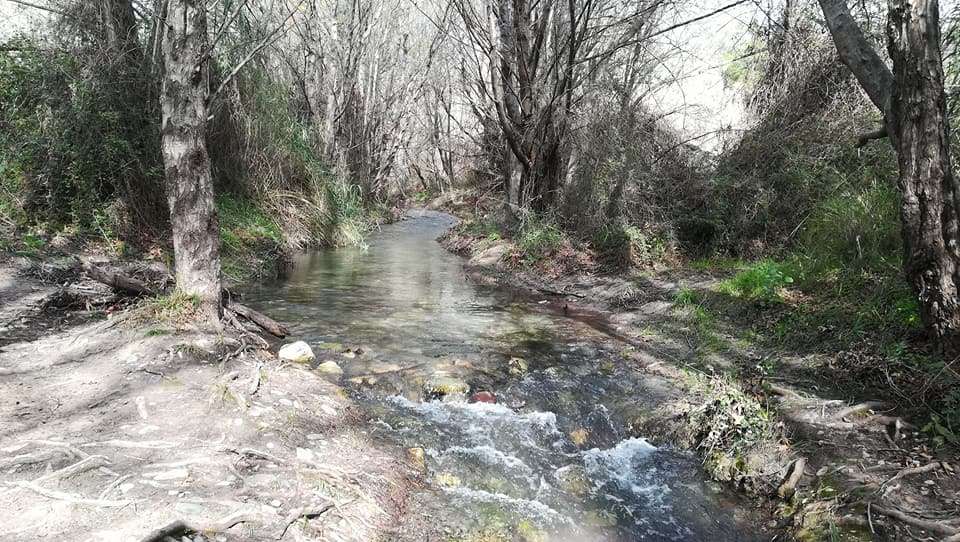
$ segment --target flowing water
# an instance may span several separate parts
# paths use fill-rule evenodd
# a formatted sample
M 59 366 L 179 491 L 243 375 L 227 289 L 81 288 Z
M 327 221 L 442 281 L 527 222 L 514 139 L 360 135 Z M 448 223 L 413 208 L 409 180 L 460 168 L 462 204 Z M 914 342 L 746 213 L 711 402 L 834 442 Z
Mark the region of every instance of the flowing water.
M 346 373 L 340 378 L 370 414 L 372 434 L 423 454 L 432 489 L 427 490 L 438 523 L 450 534 L 506 530 L 533 539 L 545 532 L 551 540 L 758 540 L 747 508 L 703 478 L 697 460 L 689 454 L 656 447 L 630 431 L 630 422 L 646 415 L 670 392 L 662 383 L 636 372 L 620 355 L 628 346 L 536 299 L 473 284 L 464 276 L 462 259 L 447 252 L 434 240 L 455 222 L 448 214 L 422 211 L 371 236 L 369 248 L 325 250 L 301 255 L 284 281 L 262 285 L 248 294 L 249 303 L 291 325 L 293 336 L 311 343 L 321 362 L 335 360 Z M 492 391 L 497 403 L 467 401 L 476 391 Z

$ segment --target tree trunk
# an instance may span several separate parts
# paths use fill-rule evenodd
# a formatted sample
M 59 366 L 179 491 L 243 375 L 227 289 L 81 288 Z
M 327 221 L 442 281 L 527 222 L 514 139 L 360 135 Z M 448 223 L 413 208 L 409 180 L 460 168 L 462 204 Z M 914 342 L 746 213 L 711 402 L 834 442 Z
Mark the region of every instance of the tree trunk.
M 947 354 L 960 354 L 960 301 L 957 288 L 960 282 L 957 227 L 958 191 L 951 165 L 939 28 L 938 2 L 934 0 L 891 0 L 888 23 L 888 45 L 893 64 L 894 83 L 887 124 L 897 151 L 900 171 L 899 184 L 902 199 L 901 214 L 905 255 L 905 272 L 918 296 L 922 320 Z
M 205 323 L 218 328 L 222 311 L 218 223 L 216 214 L 210 165 L 205 139 L 207 116 L 207 27 L 204 0 L 170 0 L 168 8 L 163 46 L 165 71 L 161 96 L 162 120 L 162 149 L 165 171 L 167 196 L 173 233 L 177 289 L 184 293 L 198 298 Z
M 886 130 L 898 155 L 901 215 L 905 273 L 917 296 L 924 325 L 943 353 L 951 356 L 960 354 L 960 298 L 958 294 L 960 259 L 958 248 L 957 212 L 960 207 L 960 193 L 951 168 L 939 25 L 938 0 L 890 0 L 887 29 L 888 49 L 893 62 L 893 72 L 889 70 L 855 23 L 844 0 L 819 0 L 841 59 L 851 70 L 870 98 L 884 115 Z

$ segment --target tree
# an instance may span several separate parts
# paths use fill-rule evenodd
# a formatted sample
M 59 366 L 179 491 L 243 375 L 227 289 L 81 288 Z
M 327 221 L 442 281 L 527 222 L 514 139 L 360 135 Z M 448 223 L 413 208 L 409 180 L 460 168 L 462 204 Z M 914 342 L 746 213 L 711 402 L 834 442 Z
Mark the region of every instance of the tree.
M 918 298 L 922 322 L 946 355 L 960 354 L 960 253 L 958 249 L 957 213 L 960 208 L 957 183 L 951 168 L 939 23 L 938 0 L 890 0 L 887 27 L 888 48 L 893 66 L 892 72 L 857 26 L 844 0 L 819 0 L 826 21 L 842 61 L 849 67 L 866 93 L 883 114 L 885 126 L 879 131 L 861 138 L 860 145 L 872 138 L 888 136 L 898 156 L 902 235 L 904 248 L 904 271 Z
M 208 46 L 206 8 L 203 0 L 169 0 L 164 22 L 165 30 L 163 39 L 164 73 L 161 97 L 162 120 L 161 131 L 167 195 L 173 234 L 177 289 L 185 294 L 196 297 L 206 324 L 218 327 L 222 310 L 221 297 L 219 229 L 214 200 L 213 183 L 205 139 L 207 122 L 208 78 Z

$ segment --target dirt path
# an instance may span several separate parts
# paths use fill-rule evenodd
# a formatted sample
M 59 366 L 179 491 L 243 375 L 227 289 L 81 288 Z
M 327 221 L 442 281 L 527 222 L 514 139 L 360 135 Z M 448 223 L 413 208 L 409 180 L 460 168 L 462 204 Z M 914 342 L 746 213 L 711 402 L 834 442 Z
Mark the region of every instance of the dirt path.
M 301 366 L 281 365 L 266 351 L 248 351 L 234 338 L 168 330 L 162 326 L 146 325 L 123 311 L 109 319 L 73 324 L 28 340 L 14 340 L 0 349 L 0 507 L 5 512 L 0 540 L 139 540 L 154 530 L 179 519 L 206 531 L 207 540 L 370 540 L 387 538 L 415 477 L 398 452 L 370 440 L 366 422 L 341 389 Z M 5 322 L 33 322 L 41 301 L 56 289 L 8 265 L 0 270 L 0 310 Z

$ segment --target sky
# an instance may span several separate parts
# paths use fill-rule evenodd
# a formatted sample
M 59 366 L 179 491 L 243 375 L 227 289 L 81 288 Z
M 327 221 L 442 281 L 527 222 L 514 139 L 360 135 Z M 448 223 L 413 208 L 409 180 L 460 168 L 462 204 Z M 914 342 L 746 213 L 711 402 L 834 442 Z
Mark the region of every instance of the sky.
M 687 138 L 696 138 L 692 143 L 710 151 L 720 142 L 718 134 L 706 135 L 725 127 L 742 128 L 749 120 L 743 105 L 739 89 L 727 87 L 723 77 L 726 54 L 746 43 L 748 26 L 760 13 L 753 1 L 741 5 L 672 32 L 666 37 L 672 42 L 683 45 L 683 52 L 668 62 L 666 67 L 679 81 L 656 92 L 648 106 L 665 111 L 679 110 L 678 114 L 667 117 L 668 122 Z M 703 0 L 686 9 L 676 17 L 680 21 L 689 20 L 711 12 L 732 2 L 728 0 Z

